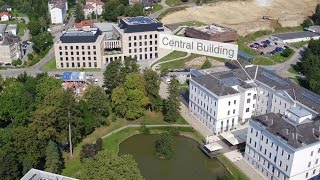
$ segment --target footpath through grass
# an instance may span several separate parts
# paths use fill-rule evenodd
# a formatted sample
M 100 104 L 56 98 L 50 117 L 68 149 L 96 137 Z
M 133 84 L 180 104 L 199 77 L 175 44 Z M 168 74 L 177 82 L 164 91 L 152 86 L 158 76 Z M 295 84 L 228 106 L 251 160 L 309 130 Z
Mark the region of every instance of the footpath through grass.
M 157 3 L 153 5 L 152 9 L 152 13 L 154 13 L 161 10 L 162 8 L 163 10 L 163 6 L 161 4 Z
M 249 179 L 241 170 L 236 167 L 237 166 L 233 164 L 235 163 L 233 163 L 227 158 L 223 155 L 222 154 L 217 157 L 217 158 L 229 171 L 232 175 L 232 179 L 241 180 L 249 180 Z

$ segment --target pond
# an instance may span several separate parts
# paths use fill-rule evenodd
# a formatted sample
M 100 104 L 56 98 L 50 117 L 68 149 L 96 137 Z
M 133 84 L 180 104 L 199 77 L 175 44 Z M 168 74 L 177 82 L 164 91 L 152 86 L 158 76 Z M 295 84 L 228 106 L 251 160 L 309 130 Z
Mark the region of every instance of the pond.
M 176 179 L 191 180 L 197 179 L 206 180 L 212 180 L 222 176 L 229 173 L 225 167 L 216 159 L 211 159 L 206 156 L 200 149 L 197 142 L 192 139 L 182 136 L 174 136 L 174 143 L 175 155 L 173 159 L 167 160 L 159 159 L 154 156 L 154 144 L 156 140 L 160 138 L 160 135 L 135 135 L 125 140 L 120 144 L 120 148 L 119 155 L 126 154 L 132 154 L 137 163 L 142 175 L 144 176 L 146 180 L 178 180 Z

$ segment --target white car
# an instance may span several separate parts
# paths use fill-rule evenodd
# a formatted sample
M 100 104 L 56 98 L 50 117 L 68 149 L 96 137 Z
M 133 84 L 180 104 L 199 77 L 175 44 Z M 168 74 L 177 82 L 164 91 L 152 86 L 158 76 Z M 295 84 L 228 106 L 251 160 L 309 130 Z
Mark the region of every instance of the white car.
M 99 80 L 97 79 L 95 79 L 94 82 L 94 84 L 98 84 Z

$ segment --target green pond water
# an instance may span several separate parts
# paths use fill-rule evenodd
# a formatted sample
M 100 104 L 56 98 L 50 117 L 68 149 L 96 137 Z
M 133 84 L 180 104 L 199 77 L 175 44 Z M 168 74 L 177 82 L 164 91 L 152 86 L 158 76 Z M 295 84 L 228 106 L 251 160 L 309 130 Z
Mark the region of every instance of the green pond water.
M 160 135 L 135 135 L 125 140 L 120 144 L 120 148 L 119 155 L 127 154 L 131 154 L 134 158 L 138 164 L 139 169 L 146 180 L 212 180 L 217 179 L 222 176 L 229 173 L 225 167 L 216 159 L 211 159 L 206 156 L 201 150 L 198 146 L 197 142 L 189 138 L 181 136 L 174 136 L 174 143 L 175 155 L 173 159 L 167 160 L 159 159 L 154 156 L 154 144 L 156 140 L 160 138 Z

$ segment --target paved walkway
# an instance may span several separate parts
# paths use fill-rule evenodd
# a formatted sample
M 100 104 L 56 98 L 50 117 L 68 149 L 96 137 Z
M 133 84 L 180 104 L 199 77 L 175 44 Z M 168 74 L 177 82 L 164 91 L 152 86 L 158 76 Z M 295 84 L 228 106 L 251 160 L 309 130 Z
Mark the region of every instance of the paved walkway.
M 131 125 L 127 125 L 117 129 L 101 137 L 103 139 L 109 136 L 122 130 L 130 127 L 138 127 L 142 126 L 137 124 L 133 124 Z M 171 125 L 144 125 L 147 127 L 192 127 L 189 125 L 173 124 L 169 124 Z

